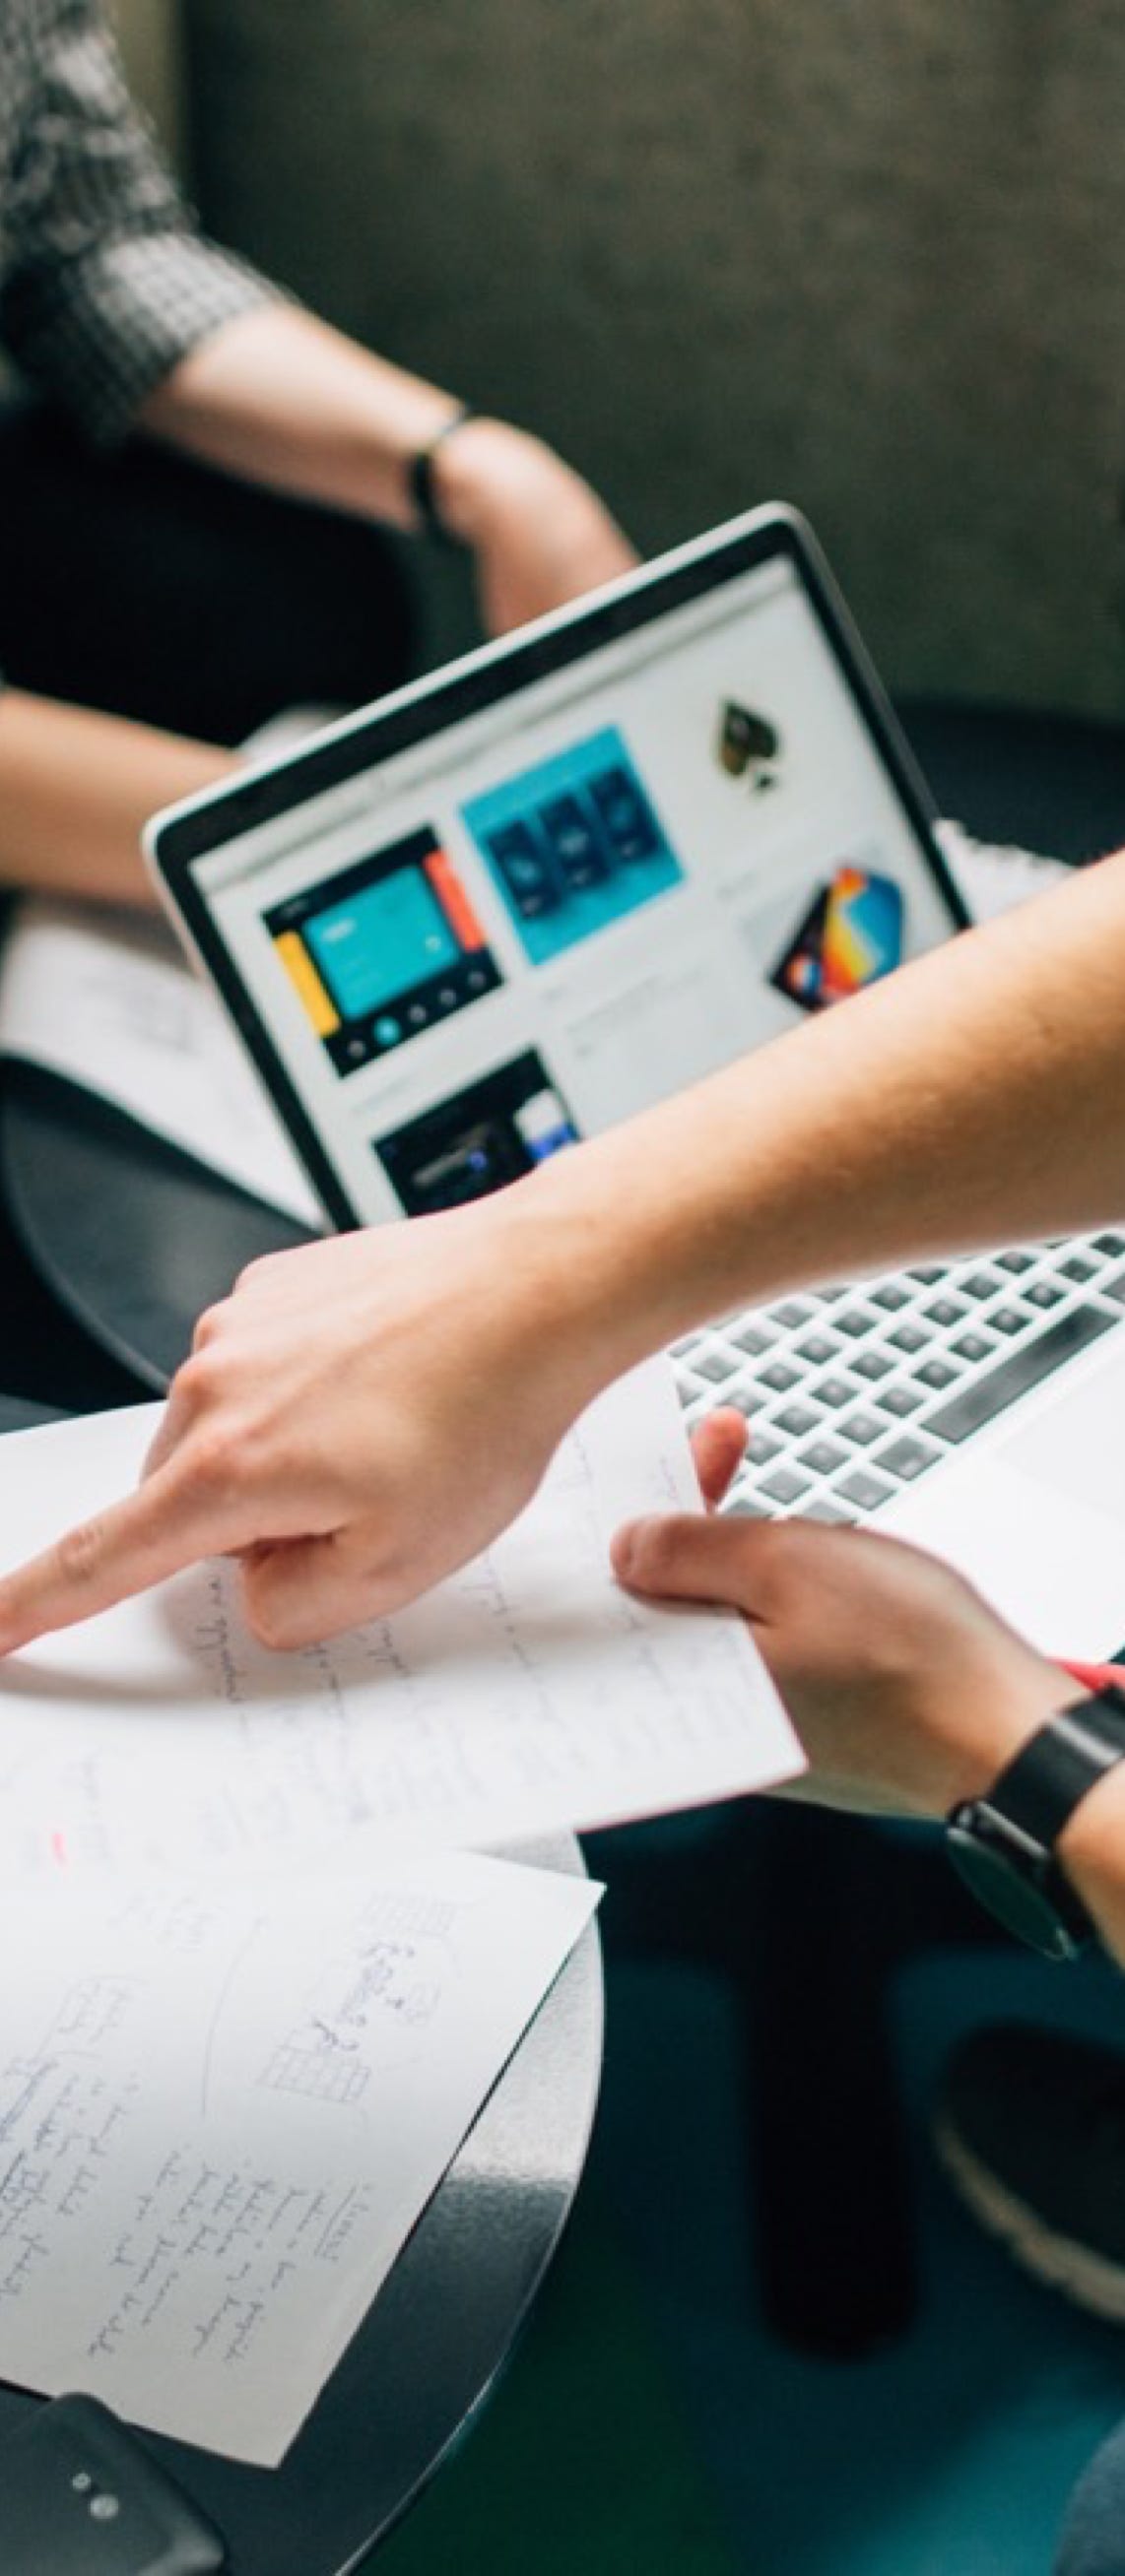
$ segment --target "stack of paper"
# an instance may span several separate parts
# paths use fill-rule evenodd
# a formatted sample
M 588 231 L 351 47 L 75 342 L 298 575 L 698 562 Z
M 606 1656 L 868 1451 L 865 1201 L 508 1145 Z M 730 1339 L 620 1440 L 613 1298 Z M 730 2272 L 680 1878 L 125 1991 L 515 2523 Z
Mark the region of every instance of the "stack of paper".
M 566 1442 L 534 1505 L 488 1553 L 414 1607 L 293 1658 L 267 1652 L 245 1631 L 231 1567 L 212 1563 L 9 1659 L 0 1673 L 0 1932 L 19 1968 L 0 2006 L 0 2374 L 46 2391 L 82 2386 L 150 2427 L 266 2464 L 285 2450 L 597 1900 L 588 1883 L 457 1850 L 724 1797 L 796 1772 L 802 1758 L 767 1676 L 733 1614 L 645 1606 L 618 1592 L 608 1570 L 608 1537 L 624 1516 L 698 1501 L 669 1373 L 655 1365 L 609 1391 Z M 0 1562 L 13 1563 L 135 1481 L 156 1416 L 148 1407 L 14 1436 L 0 1446 Z

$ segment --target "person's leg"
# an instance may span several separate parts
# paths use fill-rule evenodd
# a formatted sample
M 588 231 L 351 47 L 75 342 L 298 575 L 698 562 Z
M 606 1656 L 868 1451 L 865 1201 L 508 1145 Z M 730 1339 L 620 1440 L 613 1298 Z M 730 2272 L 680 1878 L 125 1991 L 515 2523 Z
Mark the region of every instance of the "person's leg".
M 288 705 L 356 706 L 403 680 L 409 664 L 412 626 L 398 551 L 382 533 L 349 517 L 265 493 L 139 440 L 108 459 L 90 454 L 63 422 L 37 406 L 0 418 L 0 667 L 12 684 L 210 740 L 233 744 Z
M 1082 2476 L 1070 2500 L 1054 2563 L 1053 2576 L 1125 2576 L 1125 2423 L 1101 2445 Z

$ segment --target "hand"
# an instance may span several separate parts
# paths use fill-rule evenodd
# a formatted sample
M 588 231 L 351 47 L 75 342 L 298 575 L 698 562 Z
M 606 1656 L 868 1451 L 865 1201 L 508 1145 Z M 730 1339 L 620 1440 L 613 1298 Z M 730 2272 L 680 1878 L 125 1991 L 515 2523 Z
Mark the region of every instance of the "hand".
M 458 1212 L 350 1235 L 256 1262 L 197 1328 L 193 1354 L 177 1374 L 140 1489 L 0 1583 L 0 1653 L 46 1630 L 80 1620 L 210 1554 L 240 1555 L 246 1612 L 253 1632 L 268 1645 L 294 1648 L 395 1608 L 480 1551 L 530 1498 L 566 1426 L 597 1389 L 587 1333 L 568 1330 L 567 1283 L 574 1273 L 575 1229 L 558 1230 L 533 1198 L 529 1225 L 519 1188 Z
M 627 572 L 638 561 L 634 551 L 591 488 L 545 444 L 504 422 L 472 417 L 437 449 L 434 483 L 445 523 L 474 550 L 479 603 L 486 632 L 499 635 Z
M 741 1609 L 796 1727 L 810 1764 L 810 1775 L 787 1790 L 835 1806 L 936 1817 L 984 1790 L 1019 1746 L 1068 1696 L 1060 1669 L 1016 1636 L 957 1573 L 916 1549 L 872 1533 L 795 1521 L 776 1523 L 670 1516 L 639 1520 L 617 1534 L 612 1554 L 617 1578 L 639 1594 L 727 1602 Z M 728 1411 L 701 1423 L 692 1441 L 705 1500 L 719 1501 L 745 1441 L 745 1423 Z

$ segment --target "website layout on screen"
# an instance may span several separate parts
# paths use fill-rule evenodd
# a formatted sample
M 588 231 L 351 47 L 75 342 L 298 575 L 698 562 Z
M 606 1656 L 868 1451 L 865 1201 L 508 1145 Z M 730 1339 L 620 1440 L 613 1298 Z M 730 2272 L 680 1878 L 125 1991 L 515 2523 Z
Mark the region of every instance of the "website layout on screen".
M 213 852 L 196 872 L 236 966 L 355 1208 L 369 1220 L 448 1207 L 505 1183 L 553 1153 L 695 1080 L 816 1010 L 828 1008 L 949 934 L 945 905 L 795 570 L 770 562 Z

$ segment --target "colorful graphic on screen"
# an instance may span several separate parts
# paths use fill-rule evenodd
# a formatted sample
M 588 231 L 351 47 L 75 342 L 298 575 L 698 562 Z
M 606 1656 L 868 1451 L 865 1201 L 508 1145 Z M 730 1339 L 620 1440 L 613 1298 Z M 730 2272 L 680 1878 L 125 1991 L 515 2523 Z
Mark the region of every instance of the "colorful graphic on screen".
M 619 730 L 610 728 L 471 801 L 461 816 L 482 853 L 529 960 L 538 965 L 623 917 L 682 880 L 682 873 Z
M 457 1206 L 503 1187 L 578 1139 L 571 1113 L 538 1052 L 530 1050 L 467 1085 L 461 1092 L 376 1143 L 376 1152 L 408 1216 Z
M 796 932 L 768 978 L 772 985 L 808 1011 L 821 1009 L 847 997 L 899 966 L 903 951 L 904 908 L 901 888 L 887 877 L 847 862 L 836 869 L 830 881 L 818 889 Z
M 496 989 L 503 981 L 460 876 L 432 830 L 424 827 L 270 910 L 263 918 L 277 956 L 338 1073 L 343 1077 L 393 1050 Z
M 746 782 L 754 793 L 766 792 L 777 784 L 781 743 L 778 727 L 763 714 L 733 699 L 720 701 L 715 746 L 719 764 L 729 777 Z

